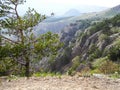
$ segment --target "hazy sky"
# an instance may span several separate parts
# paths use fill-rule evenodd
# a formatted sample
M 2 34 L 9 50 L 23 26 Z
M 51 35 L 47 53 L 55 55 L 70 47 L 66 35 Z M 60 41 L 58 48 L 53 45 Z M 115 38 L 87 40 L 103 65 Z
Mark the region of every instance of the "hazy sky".
M 35 10 L 36 10 L 40 13 L 44 13 L 49 15 L 51 12 L 54 12 L 58 14 L 61 14 L 65 12 L 70 9 L 74 8 L 78 8 L 79 6 L 88 5 L 100 6 L 105 7 L 113 7 L 120 4 L 120 0 L 26 0 L 26 3 L 19 8 L 20 13 L 22 13 L 26 11 L 28 7 L 35 8 Z

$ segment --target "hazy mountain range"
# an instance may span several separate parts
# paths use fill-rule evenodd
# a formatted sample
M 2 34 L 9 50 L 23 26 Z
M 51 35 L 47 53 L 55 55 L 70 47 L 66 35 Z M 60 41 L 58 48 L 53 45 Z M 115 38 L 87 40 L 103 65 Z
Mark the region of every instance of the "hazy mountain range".
M 120 5 L 117 6 L 112 8 L 105 9 L 105 7 L 100 7 L 102 8 L 98 7 L 95 7 L 94 10 L 93 9 L 93 7 L 91 7 L 91 10 L 87 13 L 80 13 L 83 11 L 79 12 L 81 11 L 76 9 L 71 9 L 64 14 L 65 15 L 59 16 L 53 16 L 49 17 L 45 20 L 37 25 L 35 28 L 35 32 L 37 35 L 40 34 L 44 33 L 48 31 L 51 31 L 55 33 L 59 33 L 65 26 L 70 24 L 71 23 L 75 22 L 77 20 L 92 19 L 92 18 L 95 19 L 95 18 L 97 19 L 101 19 L 108 18 L 112 17 L 117 14 L 120 13 Z M 101 12 L 98 12 L 91 12 L 93 10 L 94 11 L 97 10 Z M 88 7 L 83 8 L 85 9 L 86 12 L 88 8 Z
M 102 7 L 96 6 L 92 6 L 86 5 L 88 6 L 83 5 L 85 6 L 79 6 L 76 8 L 71 9 L 67 11 L 62 15 L 65 16 L 69 16 L 67 17 L 72 16 L 78 16 L 84 13 L 97 12 L 98 12 L 108 9 L 107 7 Z
M 81 12 L 76 9 L 70 9 L 70 10 L 66 12 L 63 16 L 67 17 L 72 16 L 78 16 L 82 14 L 83 13 L 79 13 Z

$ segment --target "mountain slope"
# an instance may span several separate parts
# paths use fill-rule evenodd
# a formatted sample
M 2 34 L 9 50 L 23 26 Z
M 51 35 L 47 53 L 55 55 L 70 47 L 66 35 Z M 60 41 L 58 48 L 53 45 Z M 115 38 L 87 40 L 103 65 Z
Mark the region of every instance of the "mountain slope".
M 79 71 L 85 67 L 88 66 L 91 70 L 92 65 L 96 59 L 98 59 L 102 58 L 102 60 L 106 60 L 106 56 L 109 61 L 109 59 L 113 60 L 109 57 L 108 59 L 108 54 L 111 53 L 116 54 L 116 52 L 120 52 L 119 51 L 112 52 L 111 47 L 112 46 L 120 45 L 119 41 L 120 39 L 120 15 L 117 16 L 111 19 L 110 18 L 119 13 L 118 8 L 119 10 L 119 6 L 114 7 L 114 9 L 117 12 L 115 14 L 111 13 L 108 16 L 104 13 L 113 10 L 113 8 L 110 9 L 103 12 L 98 12 L 101 14 L 95 13 L 93 13 L 85 14 L 85 16 L 75 17 L 71 17 L 64 20 L 64 19 L 59 20 L 54 22 L 43 22 L 43 28 L 45 32 L 42 33 L 44 33 L 51 29 L 51 30 L 55 30 L 51 32 L 56 32 L 57 34 L 59 30 L 60 34 L 60 38 L 62 43 L 63 41 L 64 45 L 59 52 L 59 54 L 54 61 L 49 67 L 50 71 L 56 71 L 64 72 L 72 70 Z M 37 34 L 41 34 L 40 33 L 41 26 L 40 28 L 38 24 L 39 29 L 37 32 Z M 44 61 L 41 60 L 43 66 L 42 68 L 46 66 L 46 62 L 44 65 Z M 74 61 L 78 63 L 79 64 L 74 65 Z M 113 57 L 117 60 L 119 60 L 117 56 L 117 58 Z M 45 26 L 46 28 L 48 25 L 48 27 L 45 31 Z M 116 51 L 116 49 L 118 50 L 118 48 L 114 48 Z M 107 17 L 109 19 L 104 19 Z M 49 61 L 47 64 L 49 65 Z M 60 25 L 61 22 L 61 27 Z M 116 55 L 119 56 L 120 56 L 120 55 Z M 97 14 L 99 15 L 96 15 Z M 50 27 L 52 28 L 49 28 Z M 48 67 L 47 68 L 48 70 Z
M 91 22 L 89 22 L 88 26 L 84 27 L 84 29 L 82 29 L 81 24 L 82 26 L 84 25 L 79 22 L 75 22 L 77 23 L 71 25 L 70 27 L 63 30 L 61 35 L 61 41 L 65 43 L 64 49 L 63 50 L 61 56 L 58 57 L 54 68 L 58 71 L 64 72 L 69 71 L 71 72 L 75 70 L 76 71 L 80 71 L 86 67 L 90 68 L 88 69 L 93 69 L 91 68 L 95 66 L 93 64 L 97 62 L 101 62 L 101 60 L 107 61 L 108 60 L 112 63 L 116 62 L 120 62 L 120 15 L 118 15 L 111 19 L 105 20 L 104 20 L 101 22 L 95 24 L 91 24 Z M 118 64 L 115 64 L 116 66 L 116 68 Z M 111 71 L 111 73 L 113 72 L 115 71 Z M 84 24 L 85 25 L 88 23 Z M 119 69 L 115 69 L 117 70 Z
M 116 15 L 120 13 L 120 5 L 117 6 L 112 8 L 105 13 L 106 16 L 111 16 Z

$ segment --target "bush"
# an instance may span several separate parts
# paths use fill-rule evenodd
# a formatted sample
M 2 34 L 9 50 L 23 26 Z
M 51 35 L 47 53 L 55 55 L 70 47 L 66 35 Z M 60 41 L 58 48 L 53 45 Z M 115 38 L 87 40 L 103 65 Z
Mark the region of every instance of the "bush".
M 109 52 L 108 53 L 109 59 L 113 61 L 117 61 L 120 62 L 120 40 L 118 40 L 117 43 L 118 44 L 116 44 L 110 48 Z
M 112 26 L 111 31 L 114 35 L 114 33 L 119 33 L 120 31 L 120 27 L 113 27 Z
M 67 75 L 68 75 L 72 76 L 75 75 L 75 70 L 72 68 L 71 68 L 67 71 Z
M 73 70 L 74 70 L 79 66 L 80 62 L 80 57 L 78 56 L 76 56 L 72 61 L 73 64 L 72 65 Z
M 14 73 L 15 73 L 16 69 L 17 69 L 14 62 L 12 62 L 14 61 L 9 58 L 4 59 L 6 60 L 1 60 L 0 63 L 0 76 L 3 76 L 10 75 Z
M 110 75 L 110 77 L 116 79 L 116 78 L 120 78 L 120 74 L 117 72 L 113 73 L 115 74 Z
M 108 35 L 104 34 L 101 34 L 99 37 L 99 41 L 107 40 L 108 39 Z
M 93 63 L 93 65 L 94 69 L 98 69 L 102 64 L 108 60 L 108 57 L 104 57 L 102 58 L 96 59 Z
M 106 60 L 108 61 L 106 61 L 99 66 L 101 67 L 98 68 L 101 73 L 107 74 L 111 74 L 115 72 L 118 72 L 119 71 L 119 67 L 118 64 L 115 63 L 111 61 Z
M 49 72 L 37 72 L 33 74 L 33 76 L 38 77 L 43 77 L 52 76 L 50 77 L 56 76 L 61 77 L 61 73 L 57 72 L 59 73 Z
M 76 57 L 72 59 L 72 66 L 71 67 L 67 72 L 68 75 L 74 75 L 76 71 L 76 69 L 80 64 L 80 56 L 76 56 Z
M 89 56 L 88 59 L 90 61 L 92 61 L 97 58 L 101 57 L 102 52 L 101 52 L 95 44 L 92 44 L 88 51 Z
M 87 77 L 88 77 L 92 74 L 90 74 L 90 69 L 91 71 L 90 67 L 87 66 L 81 70 L 81 72 L 82 76 Z

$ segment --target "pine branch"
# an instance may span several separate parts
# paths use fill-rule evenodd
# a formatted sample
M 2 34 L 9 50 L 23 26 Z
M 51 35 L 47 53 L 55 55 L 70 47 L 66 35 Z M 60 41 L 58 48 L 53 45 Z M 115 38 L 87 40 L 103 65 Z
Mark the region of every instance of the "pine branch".
M 19 44 L 19 43 L 12 40 L 2 35 L 1 36 L 0 34 L 1 38 L 3 38 L 13 43 L 18 44 Z

